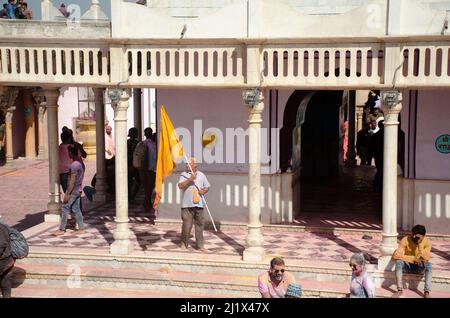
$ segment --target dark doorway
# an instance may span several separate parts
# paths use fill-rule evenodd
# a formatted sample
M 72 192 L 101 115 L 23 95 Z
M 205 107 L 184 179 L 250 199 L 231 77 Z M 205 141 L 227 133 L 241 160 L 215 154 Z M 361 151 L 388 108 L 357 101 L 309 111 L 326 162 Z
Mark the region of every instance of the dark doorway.
M 381 195 L 373 192 L 372 185 L 376 167 L 368 166 L 345 167 L 343 159 L 344 117 L 346 99 L 343 91 L 295 91 L 288 100 L 284 114 L 284 125 L 281 135 L 280 156 L 282 167 L 286 169 L 293 155 L 293 131 L 301 131 L 300 145 L 299 152 L 300 165 L 293 158 L 294 174 L 293 179 L 294 207 L 296 215 L 296 223 L 309 227 L 366 229 L 380 230 L 382 226 Z M 293 157 L 297 159 L 297 149 Z
M 339 173 L 339 144 L 340 136 L 339 132 L 340 124 L 340 108 L 342 104 L 343 91 L 323 91 L 317 93 L 312 97 L 306 110 L 305 120 L 302 126 L 301 155 L 301 178 L 306 179 L 317 178 L 321 179 L 326 178 L 337 177 Z

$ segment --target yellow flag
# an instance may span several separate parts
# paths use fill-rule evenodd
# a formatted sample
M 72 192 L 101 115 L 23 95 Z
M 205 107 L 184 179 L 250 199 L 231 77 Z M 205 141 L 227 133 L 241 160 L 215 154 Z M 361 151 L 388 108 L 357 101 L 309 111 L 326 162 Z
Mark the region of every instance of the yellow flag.
M 154 208 L 156 208 L 160 201 L 162 196 L 162 186 L 164 179 L 171 175 L 176 166 L 175 162 L 184 156 L 183 148 L 176 133 L 173 125 L 165 110 L 164 105 L 161 108 L 161 128 L 158 148 L 158 152 L 156 172 L 155 189 L 156 195 L 154 203 Z

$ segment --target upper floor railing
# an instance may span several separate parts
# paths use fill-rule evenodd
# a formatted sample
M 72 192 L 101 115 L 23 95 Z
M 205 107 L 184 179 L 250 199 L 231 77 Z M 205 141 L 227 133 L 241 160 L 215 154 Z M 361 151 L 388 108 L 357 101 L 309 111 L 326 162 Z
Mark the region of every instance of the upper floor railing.
M 256 39 L 228 40 L 224 39 L 192 40 L 135 40 L 126 42 L 112 39 L 91 40 L 52 40 L 33 42 L 9 40 L 0 44 L 0 85 L 115 86 L 120 82 L 127 87 L 208 87 L 239 88 L 260 86 L 273 88 L 320 89 L 349 89 L 390 88 L 395 84 L 399 88 L 437 88 L 450 86 L 450 37 L 425 37 L 344 38 L 332 40 L 318 39 L 261 40 Z

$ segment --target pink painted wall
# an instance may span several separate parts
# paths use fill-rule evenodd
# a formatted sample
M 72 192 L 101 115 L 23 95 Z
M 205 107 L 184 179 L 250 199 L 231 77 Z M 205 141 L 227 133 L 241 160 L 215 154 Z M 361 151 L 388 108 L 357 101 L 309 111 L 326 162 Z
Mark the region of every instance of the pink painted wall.
M 227 155 L 226 148 L 226 129 L 231 128 L 235 129 L 240 127 L 246 130 L 248 127 L 248 108 L 242 104 L 241 90 L 233 89 L 200 89 L 196 90 L 182 89 L 157 89 L 157 96 L 158 118 L 159 121 L 159 109 L 161 105 L 165 106 L 166 110 L 176 129 L 181 128 L 185 128 L 190 132 L 191 138 L 190 142 L 186 139 L 182 141 L 184 147 L 187 153 L 197 157 L 202 150 L 198 145 L 201 139 L 203 131 L 212 127 L 217 128 L 223 132 L 223 153 L 224 163 Z M 237 173 L 241 172 L 246 173 L 248 169 L 248 137 L 244 148 L 238 149 L 238 144 L 235 138 L 234 147 L 234 163 L 225 163 L 221 164 L 215 163 L 208 164 L 204 163 L 199 166 L 204 171 Z M 265 100 L 266 105 L 263 116 L 263 127 L 268 128 L 269 124 L 269 98 L 267 93 Z M 194 120 L 202 120 L 202 130 L 194 131 Z M 245 153 L 245 163 L 237 163 L 237 153 Z M 194 149 L 194 138 L 197 145 Z
M 435 147 L 436 138 L 444 134 L 450 134 L 450 90 L 445 91 L 419 91 L 418 102 L 416 149 L 416 179 L 439 180 L 450 180 L 450 154 L 442 154 L 437 151 Z

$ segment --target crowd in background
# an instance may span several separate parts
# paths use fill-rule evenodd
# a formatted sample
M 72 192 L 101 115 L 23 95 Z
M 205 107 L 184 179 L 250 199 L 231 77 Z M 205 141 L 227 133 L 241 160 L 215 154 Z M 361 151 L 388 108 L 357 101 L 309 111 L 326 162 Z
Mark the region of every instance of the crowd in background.
M 28 9 L 28 4 L 22 0 L 8 0 L 7 3 L 3 4 L 2 10 L 0 12 L 0 18 L 9 19 L 25 19 L 32 20 L 33 16 L 32 11 Z

